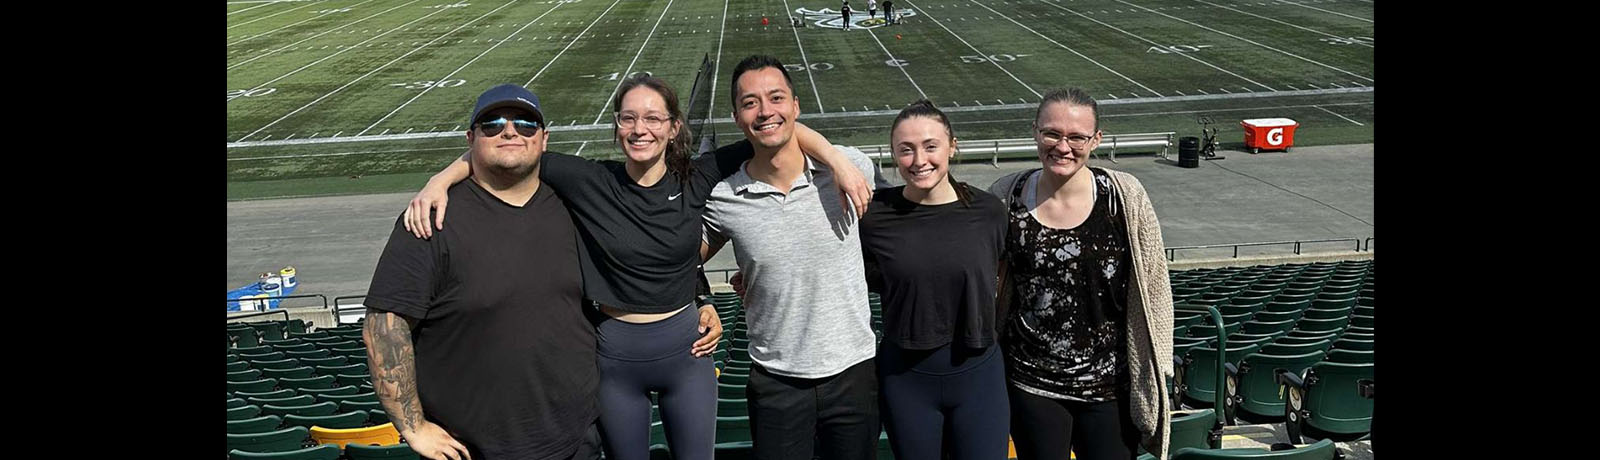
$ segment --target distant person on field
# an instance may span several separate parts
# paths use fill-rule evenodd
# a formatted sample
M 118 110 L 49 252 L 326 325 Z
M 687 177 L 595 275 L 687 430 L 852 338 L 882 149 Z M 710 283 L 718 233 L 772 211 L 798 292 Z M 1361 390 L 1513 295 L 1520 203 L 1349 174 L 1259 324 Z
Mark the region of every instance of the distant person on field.
M 868 0 L 869 18 L 875 18 L 875 14 L 877 9 L 877 4 L 876 0 Z
M 841 8 L 844 25 L 843 30 L 849 30 L 851 22 L 850 21 L 850 15 L 852 11 L 850 6 L 846 0 Z
M 580 306 L 582 276 L 578 268 L 578 233 L 562 199 L 540 181 L 541 162 L 548 136 L 538 98 L 520 86 L 509 84 L 491 88 L 478 98 L 466 132 L 472 165 L 470 179 L 451 186 L 446 192 L 454 204 L 452 226 L 423 241 L 407 233 L 404 216 L 397 220 L 375 270 L 365 303 L 367 310 L 363 332 L 375 390 L 387 416 L 412 450 L 427 459 L 598 459 L 595 336 Z
M 883 3 L 883 8 L 885 12 L 885 19 L 888 24 L 893 24 L 896 20 L 892 6 L 892 0 L 885 0 Z

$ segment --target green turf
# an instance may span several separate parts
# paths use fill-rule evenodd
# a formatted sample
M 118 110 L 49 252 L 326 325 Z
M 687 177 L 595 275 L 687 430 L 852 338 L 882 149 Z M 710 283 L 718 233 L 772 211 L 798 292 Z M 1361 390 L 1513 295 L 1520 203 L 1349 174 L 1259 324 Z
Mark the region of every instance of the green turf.
M 1240 118 L 1287 117 L 1300 121 L 1297 146 L 1373 142 L 1373 92 L 1282 97 L 1282 93 L 1373 86 L 1372 3 L 1349 0 L 1306 0 L 1297 3 L 1166 0 L 905 0 L 895 5 L 909 14 L 901 25 L 847 31 L 815 25 L 827 17 L 808 18 L 807 28 L 790 28 L 787 11 L 838 7 L 835 2 L 764 0 L 535 0 L 450 3 L 438 0 L 332 0 L 317 2 L 228 4 L 228 199 L 407 191 L 458 155 L 466 145 L 461 131 L 476 94 L 499 83 L 526 84 L 541 97 L 555 150 L 602 157 L 616 154 L 608 136 L 609 102 L 620 79 L 633 72 L 651 72 L 686 93 L 704 56 L 717 61 L 711 115 L 724 121 L 712 124 L 723 143 L 740 138 L 728 117 L 728 79 L 737 60 L 752 53 L 773 54 L 791 66 L 804 121 L 841 145 L 883 145 L 893 110 L 924 95 L 949 111 L 962 140 L 1027 137 L 1032 104 L 1049 88 L 1081 85 L 1102 101 L 1102 128 L 1109 133 L 1164 132 L 1198 136 L 1197 115 L 1209 115 L 1219 121 L 1224 148 L 1240 148 Z M 1192 95 L 1225 99 L 1148 102 Z M 437 137 L 393 140 L 395 134 L 426 134 Z M 351 142 L 293 144 L 334 138 Z M 868 24 L 862 10 L 851 18 L 858 24 Z

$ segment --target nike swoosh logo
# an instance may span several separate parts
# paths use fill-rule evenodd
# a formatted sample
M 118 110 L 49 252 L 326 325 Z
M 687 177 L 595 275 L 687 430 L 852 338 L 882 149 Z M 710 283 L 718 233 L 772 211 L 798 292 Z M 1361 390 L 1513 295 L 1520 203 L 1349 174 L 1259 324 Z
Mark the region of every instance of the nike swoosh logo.
M 680 193 L 672 195 L 669 196 L 669 201 L 676 200 L 680 195 L 681 197 L 682 192 L 680 192 Z

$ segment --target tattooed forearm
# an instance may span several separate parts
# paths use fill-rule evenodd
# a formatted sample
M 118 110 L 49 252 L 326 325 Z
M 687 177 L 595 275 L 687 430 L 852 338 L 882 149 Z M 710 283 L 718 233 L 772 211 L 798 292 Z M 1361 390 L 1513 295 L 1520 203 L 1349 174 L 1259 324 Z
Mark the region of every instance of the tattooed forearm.
M 408 433 L 421 424 L 423 417 L 416 385 L 414 348 L 411 336 L 412 322 L 407 318 L 388 312 L 368 312 L 363 330 L 363 336 L 367 344 L 369 367 L 376 392 L 388 416 L 400 433 Z

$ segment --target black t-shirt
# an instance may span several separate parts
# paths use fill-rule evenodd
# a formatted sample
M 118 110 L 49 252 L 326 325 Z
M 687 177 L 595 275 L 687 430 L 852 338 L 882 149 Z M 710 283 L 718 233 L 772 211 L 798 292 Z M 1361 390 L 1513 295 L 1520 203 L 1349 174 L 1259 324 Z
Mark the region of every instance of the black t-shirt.
M 724 178 L 737 172 L 743 162 L 755 154 L 748 141 L 741 140 L 693 160 L 694 165 L 686 185 L 670 171 L 651 187 L 640 186 L 629 177 L 622 161 L 596 161 L 549 151 L 542 156 L 541 177 L 567 204 L 581 236 L 581 265 L 585 297 L 602 304 L 637 313 L 668 313 L 693 301 L 701 275 L 699 271 L 703 211 L 713 187 Z
M 904 349 L 932 349 L 960 340 L 959 344 L 973 348 L 984 348 L 993 344 L 995 337 L 995 300 L 998 265 L 1003 249 L 1007 220 L 1004 206 L 994 195 L 967 186 L 971 202 L 964 204 L 959 201 L 940 205 L 921 205 L 904 199 L 902 186 L 877 190 L 861 223 L 861 239 L 869 286 L 883 297 L 884 339 Z
M 415 346 L 416 380 L 424 414 L 471 448 L 473 459 L 516 458 L 548 458 L 571 454 L 597 415 L 596 336 L 582 309 L 576 230 L 562 200 L 545 185 L 521 208 L 502 201 L 470 179 L 450 187 L 450 225 L 426 240 L 413 237 L 398 219 L 378 264 L 364 305 L 419 320 L 411 335 Z

